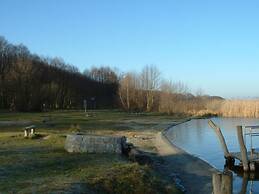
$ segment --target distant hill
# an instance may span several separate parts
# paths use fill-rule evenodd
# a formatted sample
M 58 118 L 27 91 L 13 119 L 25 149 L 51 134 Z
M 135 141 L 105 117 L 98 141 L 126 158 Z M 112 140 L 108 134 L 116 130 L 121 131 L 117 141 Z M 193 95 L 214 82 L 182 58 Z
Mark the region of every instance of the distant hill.
M 225 98 L 218 96 L 213 96 L 206 95 L 202 96 L 202 98 L 210 100 L 225 100 Z

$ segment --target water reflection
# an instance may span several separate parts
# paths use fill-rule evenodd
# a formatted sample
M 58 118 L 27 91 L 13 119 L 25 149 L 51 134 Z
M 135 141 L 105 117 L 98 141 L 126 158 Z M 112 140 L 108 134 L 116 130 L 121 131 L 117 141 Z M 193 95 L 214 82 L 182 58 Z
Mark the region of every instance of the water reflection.
M 232 194 L 233 192 L 233 173 L 230 171 L 225 171 L 222 173 L 214 173 L 212 176 L 213 194 Z M 242 176 L 242 182 L 241 187 L 236 187 L 235 189 L 235 193 L 244 194 L 248 194 L 246 193 L 253 194 L 258 193 L 254 191 L 254 182 L 259 179 L 255 179 L 255 175 L 252 173 L 244 173 Z
M 230 170 L 234 172 L 242 181 L 241 188 L 240 192 L 237 193 L 244 194 L 248 193 L 250 194 L 254 193 L 258 193 L 258 189 L 255 187 L 258 187 L 259 177 L 259 172 L 244 172 L 242 166 L 238 165 L 229 166 L 225 165 L 225 172 L 227 171 L 229 172 Z M 256 167 L 257 170 L 259 168 L 258 164 Z M 232 181 L 233 183 L 233 180 Z
M 166 133 L 167 137 L 175 144 L 190 153 L 208 162 L 219 170 L 225 173 L 226 169 L 224 155 L 218 140 L 214 132 L 208 125 L 208 119 L 200 119 L 198 120 L 193 120 L 179 125 L 174 127 Z M 234 152 L 239 151 L 239 147 L 236 132 L 236 125 L 259 125 L 259 119 L 233 118 L 213 118 L 212 120 L 219 126 L 221 127 L 223 135 L 224 135 L 229 151 Z M 232 168 L 228 168 L 233 171 L 230 187 L 232 188 L 231 193 L 259 193 L 259 174 L 243 174 L 242 169 L 240 172 L 238 164 Z M 253 143 L 257 147 L 259 147 L 259 139 Z M 249 144 L 246 146 L 249 147 Z

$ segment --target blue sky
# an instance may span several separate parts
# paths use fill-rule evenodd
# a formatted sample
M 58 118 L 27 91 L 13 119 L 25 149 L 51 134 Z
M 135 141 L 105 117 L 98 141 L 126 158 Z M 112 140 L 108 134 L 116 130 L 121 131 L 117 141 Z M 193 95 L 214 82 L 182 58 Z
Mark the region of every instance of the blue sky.
M 155 64 L 161 71 L 163 76 L 174 81 L 182 81 L 188 84 L 193 91 L 201 87 L 205 94 L 218 95 L 229 98 L 259 96 L 259 76 L 259 1 L 249 1 L 227 0 L 207 1 L 165 0 L 62 0 L 1 0 L 0 9 L 0 34 L 13 43 L 23 43 L 34 53 L 46 56 L 61 56 L 65 61 L 78 67 L 81 71 L 92 66 L 108 65 L 124 71 L 138 71 L 147 64 Z

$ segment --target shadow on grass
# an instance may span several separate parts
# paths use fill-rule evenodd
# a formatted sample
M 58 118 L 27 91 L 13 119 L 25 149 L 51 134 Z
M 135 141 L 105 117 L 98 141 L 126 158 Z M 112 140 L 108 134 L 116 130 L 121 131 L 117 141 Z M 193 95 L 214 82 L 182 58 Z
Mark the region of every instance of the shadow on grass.
M 5 150 L 1 149 L 1 155 L 5 157 L 0 157 L 0 192 L 13 192 L 24 191 L 24 193 L 33 188 L 40 189 L 37 191 L 44 190 L 40 192 L 54 190 L 59 184 L 63 187 L 70 187 L 71 183 L 83 181 L 88 178 L 94 177 L 106 168 L 112 167 L 115 163 L 124 163 L 127 161 L 122 156 L 110 154 L 70 154 L 61 149 L 50 149 L 42 147 L 33 148 L 29 149 L 28 147 L 22 147 L 17 150 Z

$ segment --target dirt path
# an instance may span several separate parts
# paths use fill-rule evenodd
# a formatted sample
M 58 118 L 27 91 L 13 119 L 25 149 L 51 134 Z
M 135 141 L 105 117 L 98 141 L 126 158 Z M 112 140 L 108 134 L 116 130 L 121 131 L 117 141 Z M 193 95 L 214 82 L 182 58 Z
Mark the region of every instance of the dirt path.
M 156 135 L 155 144 L 159 155 L 164 159 L 166 168 L 164 173 L 168 174 L 169 177 L 173 173 L 177 173 L 182 181 L 182 183 L 186 190 L 186 193 L 191 194 L 199 194 L 212 193 L 211 176 L 213 172 L 216 172 L 216 169 L 215 169 L 207 163 L 200 159 L 191 155 L 180 149 L 171 143 L 163 136 L 161 132 Z

